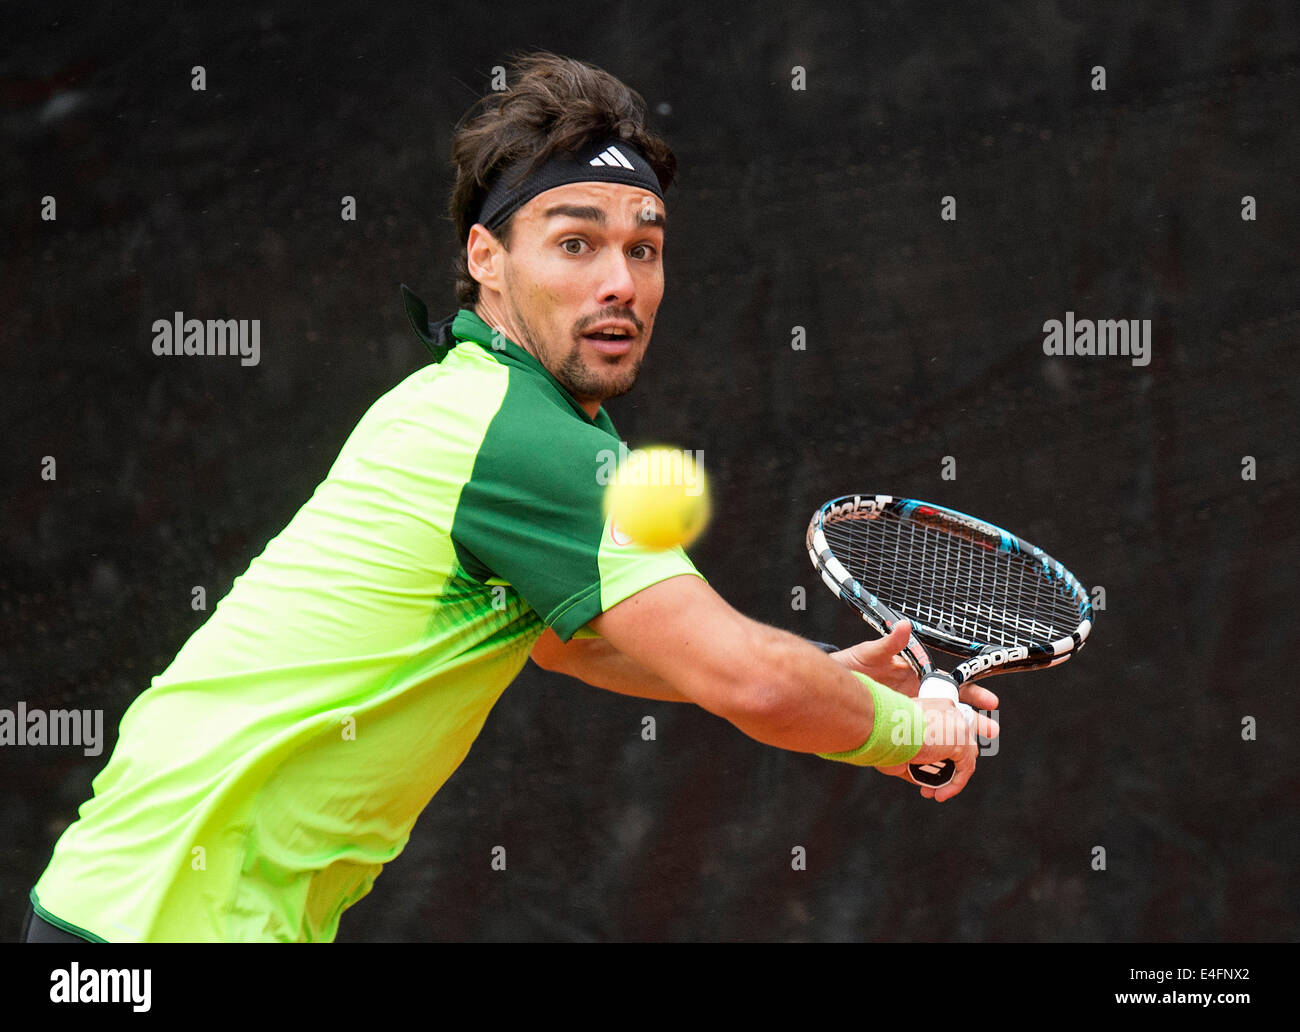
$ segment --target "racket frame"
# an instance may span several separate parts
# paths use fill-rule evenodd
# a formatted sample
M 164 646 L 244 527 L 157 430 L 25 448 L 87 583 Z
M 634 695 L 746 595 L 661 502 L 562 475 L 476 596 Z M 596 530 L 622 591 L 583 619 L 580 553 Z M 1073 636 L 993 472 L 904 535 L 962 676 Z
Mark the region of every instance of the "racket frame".
M 975 677 L 1045 668 L 1063 663 L 1082 648 L 1092 627 L 1092 606 L 1087 592 L 1070 571 L 1039 548 L 989 522 L 931 503 L 885 495 L 859 494 L 836 498 L 821 506 L 810 521 L 805 541 L 809 557 L 828 589 L 854 608 L 881 637 L 887 635 L 902 618 L 911 621 L 912 632 L 902 654 L 920 678 L 923 689 L 919 697 L 947 696 L 956 702 L 958 688 Z M 1038 563 L 1045 578 L 1061 585 L 1079 606 L 1080 622 L 1072 632 L 1050 642 L 1013 645 L 986 645 L 958 637 L 949 630 L 933 626 L 921 617 L 897 612 L 856 579 L 831 550 L 825 534 L 826 520 L 876 519 L 889 514 L 964 537 L 989 550 L 1022 555 Z M 912 765 L 910 773 L 918 783 L 938 787 L 950 780 L 955 765 L 945 760 L 937 773 L 923 765 Z M 970 657 L 946 673 L 936 670 L 926 645 L 959 657 Z M 963 712 L 970 722 L 974 714 L 967 706 Z

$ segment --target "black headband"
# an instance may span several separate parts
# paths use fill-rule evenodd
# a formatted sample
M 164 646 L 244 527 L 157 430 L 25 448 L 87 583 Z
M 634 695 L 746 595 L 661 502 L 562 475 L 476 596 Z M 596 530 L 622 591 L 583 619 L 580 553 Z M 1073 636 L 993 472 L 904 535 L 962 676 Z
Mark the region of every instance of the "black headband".
M 567 184 L 594 181 L 620 183 L 645 189 L 664 199 L 658 178 L 641 153 L 625 140 L 612 139 L 575 154 L 556 155 L 518 185 L 511 185 L 531 159 L 522 159 L 507 167 L 496 179 L 485 198 L 476 221 L 495 233 L 508 218 L 531 199 L 544 191 Z

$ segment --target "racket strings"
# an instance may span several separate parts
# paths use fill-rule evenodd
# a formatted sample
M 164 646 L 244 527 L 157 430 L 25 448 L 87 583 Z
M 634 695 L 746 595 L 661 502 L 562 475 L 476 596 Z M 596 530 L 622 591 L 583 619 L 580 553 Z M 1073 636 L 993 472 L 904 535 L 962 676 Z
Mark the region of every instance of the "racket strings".
M 851 519 L 822 525 L 830 550 L 860 584 L 891 608 L 911 618 L 920 631 L 929 627 L 945 636 L 983 645 L 1045 645 L 1070 635 L 1080 624 L 1079 600 L 1065 584 L 1048 577 L 1039 561 L 1027 555 L 982 546 L 959 534 L 885 513 L 870 519 Z

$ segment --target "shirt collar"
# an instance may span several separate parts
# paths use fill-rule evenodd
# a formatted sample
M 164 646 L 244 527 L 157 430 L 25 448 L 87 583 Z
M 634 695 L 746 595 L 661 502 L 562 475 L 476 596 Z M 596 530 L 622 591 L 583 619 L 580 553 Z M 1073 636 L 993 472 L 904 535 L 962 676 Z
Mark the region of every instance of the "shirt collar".
M 551 374 L 540 361 L 513 341 L 498 334 L 471 309 L 462 309 L 434 324 L 429 323 L 427 305 L 403 283 L 401 289 L 404 307 L 409 321 L 416 334 L 433 355 L 435 363 L 440 363 L 459 340 L 471 340 L 515 362 L 532 368 L 549 380 L 581 418 L 613 434 L 613 425 L 602 404 L 593 420 L 572 396 Z
M 449 333 L 454 316 L 441 321 L 435 326 L 430 326 L 427 305 L 403 283 L 400 288 L 404 309 L 410 324 L 417 336 L 433 355 L 435 362 L 441 362 L 455 342 Z

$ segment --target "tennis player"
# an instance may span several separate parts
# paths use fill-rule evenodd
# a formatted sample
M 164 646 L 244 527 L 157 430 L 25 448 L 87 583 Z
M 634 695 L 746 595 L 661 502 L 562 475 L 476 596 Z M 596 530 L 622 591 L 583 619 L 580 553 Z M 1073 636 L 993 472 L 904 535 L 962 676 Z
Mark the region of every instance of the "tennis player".
M 403 289 L 408 316 L 435 359 L 376 402 L 352 432 L 323 483 L 123 717 L 117 746 L 32 892 L 27 941 L 317 941 L 334 939 L 342 913 L 369 892 L 382 866 L 401 852 L 421 811 L 466 756 L 491 708 L 528 660 L 617 693 L 698 704 L 765 744 L 905 774 L 907 761 L 956 760 L 952 784 L 921 794 L 944 801 L 961 791 L 975 767 L 977 748 L 951 701 L 911 699 L 917 680 L 899 657 L 908 629 L 830 656 L 798 637 L 743 617 L 712 590 L 682 551 L 652 552 L 616 541 L 602 515 L 601 467 L 620 441 L 603 403 L 631 389 L 650 341 L 664 289 L 665 193 L 676 171 L 673 152 L 646 127 L 641 97 L 602 70 L 548 53 L 519 60 L 505 92 L 486 96 L 463 119 L 452 144 L 457 174 L 450 207 L 461 241 L 457 272 L 458 311 L 431 328 L 424 303 Z M 963 700 L 985 711 L 998 703 L 991 692 L 969 685 Z M 997 725 L 980 715 L 978 733 L 993 736 Z

